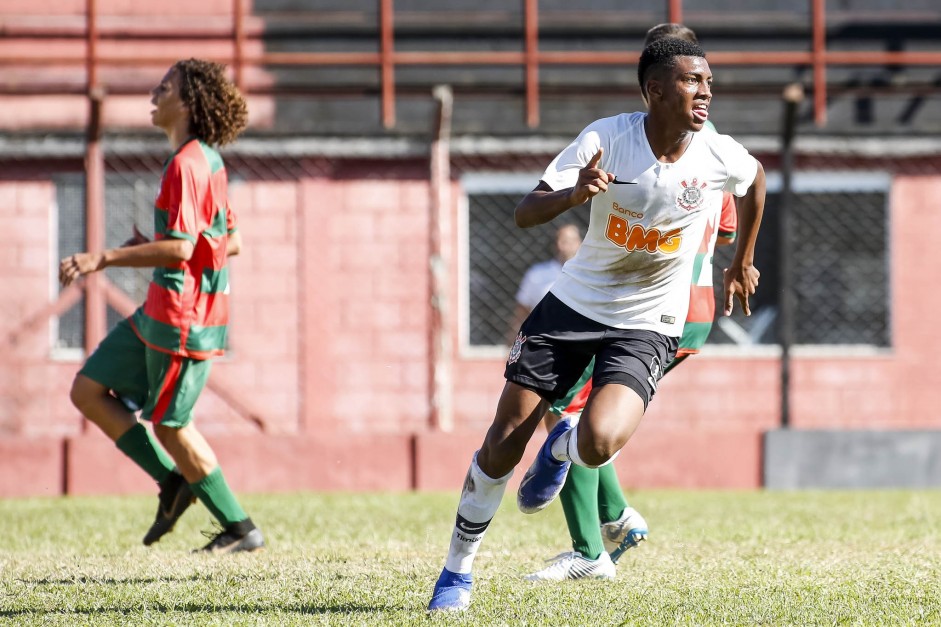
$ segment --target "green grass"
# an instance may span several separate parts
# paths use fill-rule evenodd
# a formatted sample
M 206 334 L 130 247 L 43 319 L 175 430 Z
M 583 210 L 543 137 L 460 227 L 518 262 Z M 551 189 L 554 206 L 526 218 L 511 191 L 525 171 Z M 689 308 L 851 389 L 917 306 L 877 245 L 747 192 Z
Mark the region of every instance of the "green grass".
M 649 542 L 624 556 L 615 582 L 575 581 L 558 584 L 530 584 L 519 577 L 569 546 L 558 503 L 534 517 L 517 513 L 509 493 L 476 559 L 473 605 L 464 615 L 427 616 L 424 610 L 444 559 L 458 494 L 344 494 L 248 495 L 242 501 L 264 531 L 270 547 L 265 553 L 214 557 L 188 552 L 206 541 L 198 531 L 210 528 L 208 512 L 194 505 L 171 535 L 150 549 L 139 544 L 155 508 L 155 497 L 0 500 L 0 624 L 49 625 L 377 625 L 430 624 L 499 625 L 700 625 L 941 624 L 941 494 L 932 491 L 782 492 L 703 492 L 647 491 L 630 495 L 652 527 Z

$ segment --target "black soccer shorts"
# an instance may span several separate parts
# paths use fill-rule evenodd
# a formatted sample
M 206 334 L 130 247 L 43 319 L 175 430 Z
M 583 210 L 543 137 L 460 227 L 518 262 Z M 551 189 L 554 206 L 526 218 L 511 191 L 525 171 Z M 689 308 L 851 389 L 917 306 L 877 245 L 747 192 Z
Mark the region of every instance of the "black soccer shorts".
M 664 370 L 674 357 L 678 347 L 678 339 L 649 330 L 612 328 L 581 315 L 563 303 L 550 292 L 536 307 L 522 325 L 508 358 L 504 376 L 507 380 L 533 390 L 550 403 L 562 398 L 577 382 L 592 358 L 596 358 L 592 380 L 594 387 L 612 383 L 628 386 L 642 398 L 646 406 L 653 396 Z

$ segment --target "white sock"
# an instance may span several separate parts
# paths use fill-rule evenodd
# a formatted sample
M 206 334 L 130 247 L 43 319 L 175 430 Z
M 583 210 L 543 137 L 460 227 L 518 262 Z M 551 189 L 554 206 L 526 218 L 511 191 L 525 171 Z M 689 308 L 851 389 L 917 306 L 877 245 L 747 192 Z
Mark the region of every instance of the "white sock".
M 570 442 L 574 438 L 577 431 L 577 426 L 561 434 L 552 444 L 550 450 L 552 455 L 556 460 L 561 462 L 572 461 L 568 451 L 569 450 Z
M 452 536 L 445 568 L 451 572 L 467 574 L 471 572 L 473 562 L 483 537 L 500 504 L 512 471 L 502 478 L 494 479 L 486 475 L 477 464 L 477 453 L 475 452 L 464 483 L 458 508 L 456 524 Z
M 592 465 L 588 464 L 582 459 L 578 450 L 578 431 L 577 426 L 564 433 L 553 442 L 551 449 L 552 456 L 559 461 L 570 461 L 575 464 L 587 468 L 599 468 L 613 462 L 618 455 L 620 451 L 616 452 L 614 455 L 602 464 L 598 465 Z

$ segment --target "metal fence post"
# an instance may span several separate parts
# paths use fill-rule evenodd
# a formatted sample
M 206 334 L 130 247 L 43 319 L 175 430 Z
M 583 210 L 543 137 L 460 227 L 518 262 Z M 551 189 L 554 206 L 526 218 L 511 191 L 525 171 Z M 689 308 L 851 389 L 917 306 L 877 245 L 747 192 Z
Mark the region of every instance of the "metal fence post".
M 779 247 L 780 289 L 780 308 L 778 316 L 778 332 L 781 349 L 780 368 L 780 402 L 781 428 L 787 428 L 790 423 L 790 353 L 793 337 L 794 292 L 792 276 L 791 244 L 792 240 L 790 208 L 792 193 L 793 159 L 793 140 L 796 132 L 797 112 L 798 106 L 803 98 L 803 87 L 798 84 L 791 84 L 784 90 L 783 99 L 785 104 L 782 134 L 782 146 L 781 165 L 782 187 L 778 213 L 780 240 Z

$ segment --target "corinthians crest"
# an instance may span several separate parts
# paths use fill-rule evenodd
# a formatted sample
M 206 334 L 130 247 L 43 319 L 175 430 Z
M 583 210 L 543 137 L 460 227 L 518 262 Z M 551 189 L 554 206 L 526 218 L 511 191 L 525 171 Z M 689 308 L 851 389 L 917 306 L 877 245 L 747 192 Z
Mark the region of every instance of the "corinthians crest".
M 528 339 L 520 331 L 509 353 L 507 364 L 509 365 L 515 363 L 520 357 L 522 345 Z
M 703 204 L 704 198 L 703 190 L 708 186 L 706 182 L 699 183 L 698 178 L 694 178 L 690 181 L 682 181 L 681 184 L 683 188 L 676 200 L 678 206 L 688 211 L 696 210 Z

